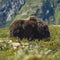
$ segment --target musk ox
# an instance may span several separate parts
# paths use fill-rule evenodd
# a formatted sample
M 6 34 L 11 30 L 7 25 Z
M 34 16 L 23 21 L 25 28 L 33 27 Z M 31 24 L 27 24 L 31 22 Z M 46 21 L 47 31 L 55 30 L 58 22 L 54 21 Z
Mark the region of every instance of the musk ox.
M 34 16 L 32 16 L 27 20 L 16 20 L 11 24 L 9 29 L 10 31 L 10 37 L 19 37 L 20 39 L 27 38 L 28 40 L 39 39 L 40 40 L 41 39 L 50 37 L 50 33 L 48 27 L 48 25 L 44 22 L 42 21 L 38 18 Z

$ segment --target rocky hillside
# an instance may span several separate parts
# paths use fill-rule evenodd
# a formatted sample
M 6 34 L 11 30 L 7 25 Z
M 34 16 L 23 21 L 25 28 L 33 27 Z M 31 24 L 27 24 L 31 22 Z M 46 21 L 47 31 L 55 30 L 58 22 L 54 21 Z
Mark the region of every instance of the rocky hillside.
M 60 24 L 59 19 L 60 21 L 60 0 L 26 0 L 26 3 L 25 4 L 19 12 L 19 13 L 15 18 L 15 19 L 26 18 L 29 16 L 33 15 L 36 16 L 45 21 L 49 24 Z
M 8 26 L 12 21 L 17 19 L 26 18 L 32 15 L 36 16 L 45 21 L 47 22 L 45 23 L 52 24 L 60 24 L 60 0 L 0 0 L 0 27 Z
M 25 0 L 0 0 L 0 27 L 2 27 L 6 26 L 7 21 L 11 20 L 17 13 L 25 3 Z

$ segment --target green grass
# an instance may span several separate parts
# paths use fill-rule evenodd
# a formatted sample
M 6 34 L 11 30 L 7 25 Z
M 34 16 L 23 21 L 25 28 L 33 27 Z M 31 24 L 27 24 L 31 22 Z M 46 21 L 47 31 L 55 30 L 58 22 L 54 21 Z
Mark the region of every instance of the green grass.
M 1 3 L 2 0 L 0 0 Z
M 5 37 L 6 38 L 9 34 L 9 29 L 7 28 L 0 28 L 0 38 L 4 38 Z
M 40 40 L 39 42 L 38 40 L 34 40 L 29 42 L 28 40 L 24 39 L 22 41 L 20 41 L 20 48 L 16 52 L 14 52 L 14 54 L 13 54 L 13 50 L 7 50 L 7 51 L 4 51 L 4 53 L 1 53 L 1 51 L 0 52 L 1 54 L 0 54 L 0 60 L 60 60 L 60 27 L 51 25 L 49 26 L 50 34 L 51 34 L 50 41 L 46 41 L 46 39 Z M 0 39 L 3 40 L 5 39 L 6 40 L 8 36 L 9 30 L 8 28 L 2 28 L 0 29 L 1 32 L 0 33 L 1 38 Z M 16 40 L 17 38 L 11 38 L 12 41 Z M 11 53 L 14 55 L 11 55 Z M 10 38 L 8 38 L 10 40 Z M 3 58 L 4 55 L 4 58 Z M 7 56 L 7 55 L 9 55 Z M 8 33 L 7 33 L 8 32 Z M 5 58 L 5 59 L 4 59 Z
M 56 22 L 54 23 L 59 24 L 60 24 L 60 10 L 55 9 L 57 10 L 55 12 L 55 16 Z

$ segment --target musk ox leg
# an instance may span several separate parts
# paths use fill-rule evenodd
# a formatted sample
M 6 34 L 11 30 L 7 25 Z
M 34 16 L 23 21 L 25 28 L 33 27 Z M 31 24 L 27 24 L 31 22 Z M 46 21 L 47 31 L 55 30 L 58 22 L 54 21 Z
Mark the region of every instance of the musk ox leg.
M 47 41 L 50 41 L 50 32 L 48 31 L 46 31 L 46 33 L 45 37 Z
M 9 37 L 13 37 L 13 31 L 10 31 L 10 33 Z
M 33 34 L 32 36 L 31 34 L 28 38 L 29 41 L 33 40 L 34 38 Z
M 50 37 L 50 32 L 48 31 L 44 31 L 44 37 L 46 38 Z

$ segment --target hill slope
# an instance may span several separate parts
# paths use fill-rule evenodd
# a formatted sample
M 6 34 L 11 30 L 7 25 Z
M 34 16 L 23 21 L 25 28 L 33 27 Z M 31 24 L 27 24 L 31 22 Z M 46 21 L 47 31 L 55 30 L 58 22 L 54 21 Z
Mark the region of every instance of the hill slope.
M 45 0 L 42 1 L 42 0 L 26 0 L 26 2 L 25 5 L 22 7 L 22 9 L 19 11 L 19 13 L 16 15 L 15 19 L 20 19 L 20 18 L 27 18 L 28 16 L 34 15 L 40 18 L 43 19 L 43 16 L 45 13 L 43 14 L 43 10 L 45 10 L 46 9 L 46 13 L 48 13 L 48 9 L 50 10 L 51 9 L 51 12 L 50 12 L 49 14 L 47 14 L 47 18 L 46 19 L 47 19 L 47 22 L 49 22 L 49 24 L 60 24 L 59 20 L 60 20 L 60 7 L 59 7 L 60 3 L 57 3 L 58 0 L 54 0 L 53 2 L 52 0 L 46 0 L 46 2 L 45 3 L 43 1 L 45 1 Z M 47 3 L 47 1 L 49 1 L 51 5 L 50 7 L 53 6 L 52 9 L 51 8 L 47 8 L 47 7 L 49 7 L 48 5 L 49 5 L 49 3 Z M 44 7 L 45 9 L 42 10 L 42 6 L 44 3 L 46 6 Z M 50 16 L 50 13 L 51 13 L 51 16 Z M 43 15 L 40 14 L 43 14 Z M 46 4 L 47 4 L 47 5 Z M 54 5 L 53 5 L 54 4 Z M 46 8 L 45 8 L 46 7 Z M 46 9 L 47 8 L 47 9 Z M 41 17 L 42 16 L 42 17 Z M 49 18 L 48 18 L 49 17 Z
M 20 42 L 20 46 L 17 52 L 14 51 L 8 50 L 7 51 L 5 50 L 1 52 L 1 50 L 0 48 L 0 53 L 1 53 L 0 56 L 0 60 L 34 60 L 32 59 L 41 60 L 60 60 L 60 26 L 56 25 L 50 25 L 49 28 L 51 35 L 50 41 L 48 41 L 45 39 L 39 41 L 37 40 L 33 41 L 35 40 L 31 41 L 26 41 L 28 40 L 24 39 L 21 41 Z M 7 38 L 9 33 L 9 32 L 8 28 L 4 28 L 0 29 L 1 34 L 0 32 L 0 40 L 11 40 L 15 42 L 16 42 L 17 38 Z M 14 52 L 15 54 L 12 53 Z M 0 46 L 1 47 L 1 43 Z M 4 44 L 4 43 L 3 42 L 3 44 Z M 9 45 L 8 44 L 8 46 L 9 46 Z M 13 49 L 12 48 L 12 50 L 13 50 Z M 12 55 L 11 56 L 11 54 L 12 54 Z M 3 59 L 3 57 L 4 57 L 4 58 Z
M 36 16 L 42 19 L 48 23 L 49 24 L 60 24 L 60 0 L 0 0 L 0 13 L 1 11 L 0 16 L 0 27 L 2 27 L 9 26 L 12 21 L 17 19 L 26 18 L 32 15 Z
M 25 0 L 0 0 L 0 27 L 5 27 L 8 22 L 9 21 L 15 17 L 15 16 L 21 8 L 25 3 Z

